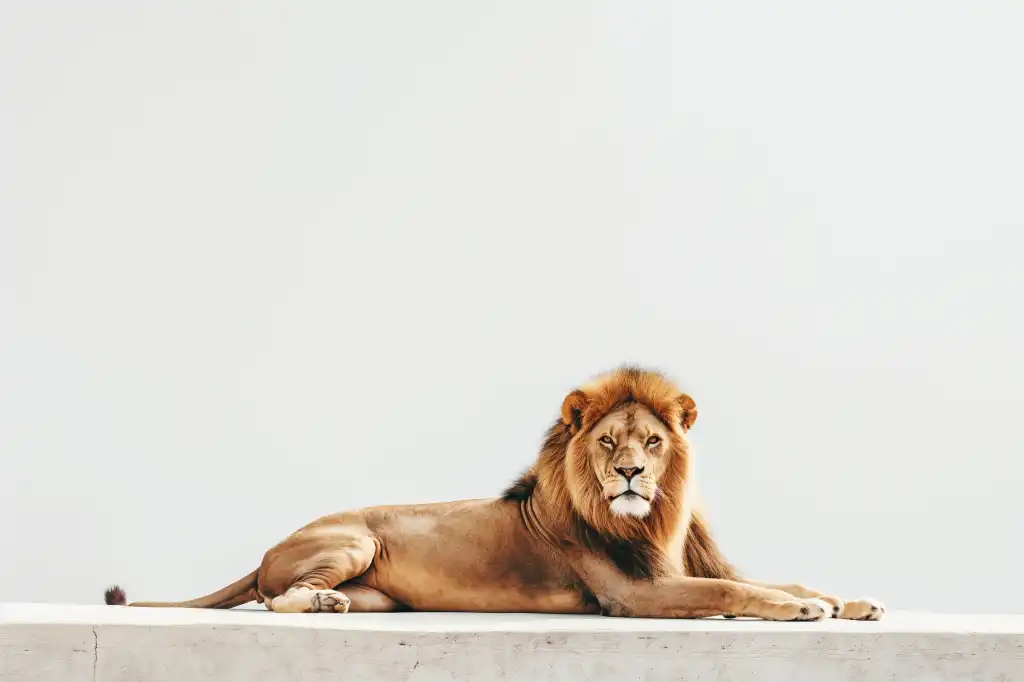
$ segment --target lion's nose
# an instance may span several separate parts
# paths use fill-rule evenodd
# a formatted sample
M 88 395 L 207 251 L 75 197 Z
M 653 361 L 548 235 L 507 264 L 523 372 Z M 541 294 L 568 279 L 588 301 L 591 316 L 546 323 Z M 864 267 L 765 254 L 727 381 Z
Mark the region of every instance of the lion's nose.
M 617 467 L 614 469 L 629 481 L 634 477 L 642 473 L 644 469 L 643 467 Z

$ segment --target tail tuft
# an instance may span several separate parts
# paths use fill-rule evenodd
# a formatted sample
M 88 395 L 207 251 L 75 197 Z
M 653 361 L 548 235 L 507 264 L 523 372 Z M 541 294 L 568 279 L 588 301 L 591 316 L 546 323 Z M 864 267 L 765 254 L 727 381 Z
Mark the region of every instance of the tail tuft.
M 123 589 L 117 585 L 113 585 L 107 589 L 104 594 L 105 603 L 108 605 L 116 605 L 121 606 L 126 604 L 126 595 Z

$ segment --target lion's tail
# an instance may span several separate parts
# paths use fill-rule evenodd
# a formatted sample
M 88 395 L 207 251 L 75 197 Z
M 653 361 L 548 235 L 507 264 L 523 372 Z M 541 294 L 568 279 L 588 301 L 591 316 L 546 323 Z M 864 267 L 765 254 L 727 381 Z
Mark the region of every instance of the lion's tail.
M 125 592 L 121 587 L 114 585 L 107 589 L 105 593 L 105 603 L 109 605 L 123 605 L 141 607 L 170 607 L 227 609 L 259 599 L 257 588 L 257 571 L 253 571 L 248 575 L 225 587 L 208 595 L 187 601 L 177 602 L 127 602 Z

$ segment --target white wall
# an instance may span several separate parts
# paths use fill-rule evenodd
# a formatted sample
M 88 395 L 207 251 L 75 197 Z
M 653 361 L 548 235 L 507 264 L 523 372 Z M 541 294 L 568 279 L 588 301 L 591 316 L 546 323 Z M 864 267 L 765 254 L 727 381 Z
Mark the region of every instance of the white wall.
M 108 581 L 120 580 L 136 598 L 180 598 L 207 592 L 254 568 L 269 545 L 319 514 L 355 506 L 493 495 L 531 460 L 567 389 L 625 360 L 662 367 L 689 389 L 701 409 L 693 435 L 705 502 L 725 550 L 745 569 L 765 579 L 798 580 L 851 596 L 871 593 L 895 607 L 947 611 L 1022 611 L 1021 387 L 1024 112 L 1024 4 L 1005 2 L 706 3 L 480 2 L 6 2 L 0 3 L 0 459 L 0 599 L 96 602 Z

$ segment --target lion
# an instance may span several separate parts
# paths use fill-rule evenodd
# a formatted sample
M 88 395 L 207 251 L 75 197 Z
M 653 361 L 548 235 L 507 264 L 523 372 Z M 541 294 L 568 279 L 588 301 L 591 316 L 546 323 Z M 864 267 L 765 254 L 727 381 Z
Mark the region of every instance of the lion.
M 521 612 L 669 618 L 740 617 L 787 621 L 813 621 L 832 617 L 878 621 L 886 609 L 874 599 L 844 600 L 797 584 L 773 585 L 744 578 L 723 558 L 703 516 L 694 508 L 687 434 L 697 419 L 696 403 L 659 372 L 627 366 L 607 372 L 567 395 L 534 463 L 501 497 L 442 503 L 373 507 L 327 515 L 301 528 L 268 551 L 257 570 L 212 594 L 185 602 L 127 602 L 119 586 L 106 591 L 106 604 L 154 607 L 231 608 L 254 600 L 279 613 L 428 611 Z

